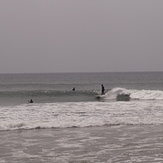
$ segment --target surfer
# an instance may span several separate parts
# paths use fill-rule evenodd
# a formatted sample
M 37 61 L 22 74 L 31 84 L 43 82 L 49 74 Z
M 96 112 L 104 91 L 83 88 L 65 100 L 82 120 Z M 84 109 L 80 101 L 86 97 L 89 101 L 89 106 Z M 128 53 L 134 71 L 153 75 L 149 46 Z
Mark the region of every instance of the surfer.
M 104 95 L 105 93 L 105 89 L 102 83 L 101 86 L 101 95 Z
M 33 102 L 32 98 L 29 102 L 29 103 L 33 103 Z
M 71 90 L 74 91 L 75 91 L 75 87 Z

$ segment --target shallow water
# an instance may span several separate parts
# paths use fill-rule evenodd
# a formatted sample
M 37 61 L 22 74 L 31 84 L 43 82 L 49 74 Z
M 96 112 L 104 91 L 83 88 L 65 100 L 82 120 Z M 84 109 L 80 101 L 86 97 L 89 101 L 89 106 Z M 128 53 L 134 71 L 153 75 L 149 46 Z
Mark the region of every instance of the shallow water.
M 0 132 L 0 153 L 1 163 L 6 163 L 10 162 L 15 163 L 20 163 L 24 162 L 29 163 L 38 163 L 45 162 L 52 163 L 56 162 L 65 163 L 107 163 L 105 162 L 111 163 L 115 162 L 119 163 L 134 162 L 148 162 L 152 163 L 156 162 L 159 163 L 163 162 L 163 154 L 162 150 L 163 146 L 163 126 L 161 125 L 131 125 L 127 126 L 108 126 L 98 127 L 76 128 L 54 129 L 47 129 L 25 130 L 20 130 Z

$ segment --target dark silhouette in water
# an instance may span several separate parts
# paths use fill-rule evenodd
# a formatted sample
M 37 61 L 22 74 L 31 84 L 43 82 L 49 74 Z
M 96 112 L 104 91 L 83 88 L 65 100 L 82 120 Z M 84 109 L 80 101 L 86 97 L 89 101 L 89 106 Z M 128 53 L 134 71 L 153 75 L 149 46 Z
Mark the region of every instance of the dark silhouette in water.
M 32 98 L 29 102 L 29 103 L 33 103 L 33 102 Z
M 101 88 L 101 95 L 104 95 L 105 93 L 105 89 L 102 83 Z
M 71 90 L 74 91 L 75 91 L 75 87 Z

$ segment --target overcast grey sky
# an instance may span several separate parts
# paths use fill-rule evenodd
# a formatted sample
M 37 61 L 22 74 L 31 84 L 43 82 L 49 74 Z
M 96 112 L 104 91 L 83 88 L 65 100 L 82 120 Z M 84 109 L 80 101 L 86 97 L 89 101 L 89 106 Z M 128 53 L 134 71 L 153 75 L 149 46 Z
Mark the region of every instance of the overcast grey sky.
M 20 73 L 41 72 L 103 72 L 126 71 L 163 71 L 163 0 L 0 0 L 0 73 L 12 73 L 16 72 Z

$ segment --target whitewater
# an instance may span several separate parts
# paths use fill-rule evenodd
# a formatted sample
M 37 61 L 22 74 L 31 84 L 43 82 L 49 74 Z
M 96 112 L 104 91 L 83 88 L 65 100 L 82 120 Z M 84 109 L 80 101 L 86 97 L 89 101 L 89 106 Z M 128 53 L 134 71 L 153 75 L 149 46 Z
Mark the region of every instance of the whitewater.
M 4 106 L 0 107 L 0 117 L 1 121 L 0 126 L 0 130 L 5 130 L 28 129 L 35 129 L 60 128 L 81 127 L 102 126 L 109 125 L 107 126 L 122 125 L 140 125 L 163 124 L 163 91 L 151 90 L 132 90 L 121 88 L 113 88 L 112 90 L 108 91 L 100 101 L 88 102 L 80 102 L 40 103 L 33 103 L 31 104 L 27 103 L 19 105 Z M 130 94 L 131 100 L 127 102 L 125 101 L 116 101 L 116 96 L 121 93 L 125 93 Z
M 45 162 L 52 163 L 134 163 L 140 162 L 149 163 L 163 163 L 163 153 L 162 155 L 163 142 L 163 72 L 136 72 L 134 73 L 73 73 L 41 74 L 0 74 L 0 163 L 34 163 L 41 163 Z M 130 95 L 130 101 L 117 101 L 117 94 L 126 94 Z M 105 94 L 99 98 L 96 97 L 101 93 L 101 84 L 105 85 Z M 31 98 L 35 103 L 27 103 Z M 75 87 L 75 91 L 71 90 Z

